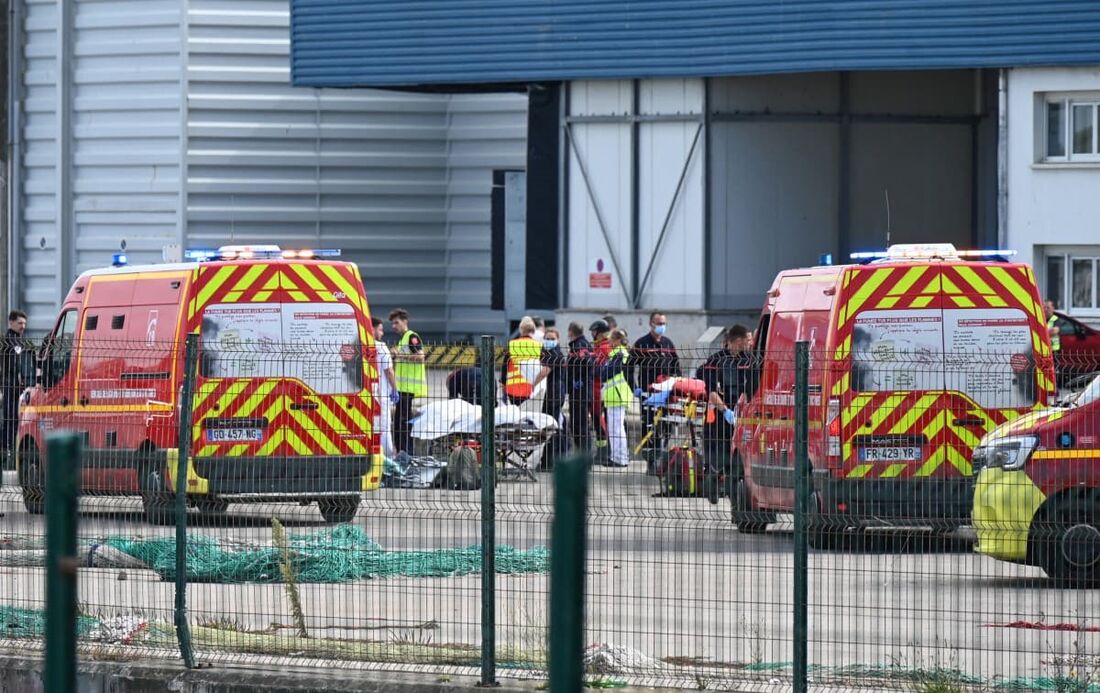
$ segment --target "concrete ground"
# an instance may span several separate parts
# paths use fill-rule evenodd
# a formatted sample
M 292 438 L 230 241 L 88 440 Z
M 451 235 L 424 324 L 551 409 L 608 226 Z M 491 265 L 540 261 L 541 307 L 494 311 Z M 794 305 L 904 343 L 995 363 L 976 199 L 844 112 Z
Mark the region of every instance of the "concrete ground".
M 728 500 L 715 507 L 700 499 L 655 498 L 656 481 L 637 466 L 627 470 L 595 469 L 590 503 L 587 638 L 606 670 L 634 681 L 676 681 L 758 687 L 783 686 L 792 656 L 792 536 L 789 522 L 781 522 L 763 536 L 741 536 L 730 522 Z M 916 529 L 872 532 L 850 551 L 810 553 L 810 657 L 818 686 L 850 685 L 881 672 L 954 670 L 984 680 L 1055 676 L 1061 671 L 1093 671 L 1100 680 L 1100 633 L 1007 628 L 1013 622 L 1099 626 L 1100 591 L 1053 588 L 1037 569 L 996 562 L 973 553 L 966 532 L 938 538 Z M 480 641 L 480 575 L 439 578 L 397 578 L 299 586 L 305 621 L 312 637 L 349 641 L 350 658 L 370 658 L 387 648 L 477 646 Z M 367 495 L 354 523 L 388 550 L 413 550 L 464 547 L 480 542 L 479 492 L 386 489 Z M 291 635 L 294 622 L 283 585 L 191 584 L 188 595 L 192 624 L 207 627 L 199 654 L 215 660 L 248 660 L 243 654 L 228 655 L 243 631 Z M 498 646 L 513 659 L 500 676 L 518 675 L 546 655 L 548 575 L 497 575 Z M 147 570 L 82 569 L 79 600 L 85 613 L 101 616 L 136 615 L 171 622 L 174 587 Z M 550 475 L 539 473 L 537 482 L 508 482 L 498 485 L 497 542 L 525 549 L 549 544 L 552 493 Z M 225 518 L 197 518 L 191 534 L 257 544 L 271 542 L 270 518 L 277 515 L 293 534 L 325 529 L 315 507 L 277 504 L 258 506 L 234 505 Z M 170 536 L 174 530 L 144 524 L 137 499 L 90 498 L 82 501 L 80 535 L 89 541 L 110 536 Z M 0 489 L 0 546 L 44 536 L 44 519 L 25 514 L 15 487 Z M 0 568 L 0 604 L 39 609 L 45 602 L 41 568 Z

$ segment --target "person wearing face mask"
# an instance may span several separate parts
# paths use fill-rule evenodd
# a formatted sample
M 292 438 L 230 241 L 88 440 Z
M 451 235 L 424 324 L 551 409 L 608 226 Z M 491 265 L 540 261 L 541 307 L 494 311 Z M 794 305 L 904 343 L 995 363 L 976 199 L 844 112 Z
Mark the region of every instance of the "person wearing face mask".
M 544 332 L 543 347 L 540 358 L 542 367 L 532 386 L 537 387 L 539 383 L 545 380 L 546 388 L 543 400 L 542 412 L 554 418 L 561 425 L 563 421 L 562 411 L 567 395 L 567 382 L 566 357 L 560 347 L 560 337 L 558 329 L 554 327 L 547 327 Z
M 700 379 L 704 381 L 708 395 L 708 413 L 703 428 L 704 449 L 703 453 L 704 469 L 703 487 L 711 503 L 718 503 L 718 478 L 725 471 L 730 487 L 741 469 L 729 469 L 729 450 L 736 419 L 736 408 L 742 402 L 752 397 L 756 389 L 757 373 L 751 351 L 751 334 L 743 325 L 734 325 L 726 330 L 722 349 L 710 356 L 700 368 Z
M 666 335 L 668 321 L 666 316 L 657 310 L 649 315 L 649 331 L 634 343 L 628 364 L 627 378 L 636 397 L 643 398 L 651 385 L 681 374 L 681 367 L 675 345 Z M 655 431 L 649 442 L 644 456 L 647 461 L 647 473 L 651 474 L 655 473 L 655 456 L 652 451 L 663 449 L 663 442 Z M 643 438 L 649 433 L 654 424 L 655 408 L 642 406 L 641 410 L 642 432 Z

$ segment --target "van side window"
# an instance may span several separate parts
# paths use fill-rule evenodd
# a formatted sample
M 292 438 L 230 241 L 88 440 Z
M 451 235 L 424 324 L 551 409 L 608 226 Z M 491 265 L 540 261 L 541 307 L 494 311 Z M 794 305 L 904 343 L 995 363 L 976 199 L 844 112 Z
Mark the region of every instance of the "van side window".
M 86 315 L 84 325 L 84 332 L 96 330 L 98 322 L 98 315 Z
M 78 319 L 76 310 L 67 310 L 60 316 L 56 327 L 49 341 L 46 361 L 44 367 L 43 379 L 45 387 L 51 387 L 63 379 L 69 369 L 72 360 L 75 335 Z
M 111 321 L 111 330 L 118 330 L 123 328 L 125 319 L 125 315 L 113 315 Z

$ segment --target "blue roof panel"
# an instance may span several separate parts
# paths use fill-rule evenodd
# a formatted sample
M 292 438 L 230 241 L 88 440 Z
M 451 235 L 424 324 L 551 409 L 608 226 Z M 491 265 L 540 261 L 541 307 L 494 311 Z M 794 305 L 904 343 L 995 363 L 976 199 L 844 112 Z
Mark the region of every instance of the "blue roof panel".
M 672 76 L 709 76 L 833 70 L 995 67 L 1100 63 L 1100 2 L 1093 0 L 358 0 L 292 0 L 292 82 L 304 86 L 416 86 Z

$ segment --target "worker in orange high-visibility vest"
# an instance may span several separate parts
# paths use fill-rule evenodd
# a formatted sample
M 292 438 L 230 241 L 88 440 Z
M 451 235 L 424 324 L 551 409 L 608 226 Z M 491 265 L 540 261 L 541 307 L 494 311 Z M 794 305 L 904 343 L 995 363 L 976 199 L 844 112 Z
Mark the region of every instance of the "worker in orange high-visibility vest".
M 543 346 L 541 342 L 534 339 L 536 324 L 530 316 L 524 316 L 519 323 L 519 336 L 509 341 L 501 375 L 505 399 L 512 404 L 519 404 L 531 398 L 534 389 L 533 385 L 542 369 L 541 358 Z

